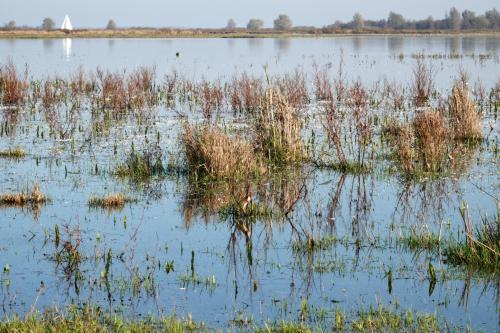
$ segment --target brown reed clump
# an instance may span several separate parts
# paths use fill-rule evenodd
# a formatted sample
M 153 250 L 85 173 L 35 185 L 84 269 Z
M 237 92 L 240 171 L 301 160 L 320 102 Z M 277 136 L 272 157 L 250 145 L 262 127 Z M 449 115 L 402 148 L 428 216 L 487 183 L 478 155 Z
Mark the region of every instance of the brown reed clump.
M 29 88 L 29 84 L 27 80 L 28 74 L 27 67 L 23 77 L 18 72 L 16 67 L 10 58 L 5 65 L 0 66 L 0 103 L 6 105 L 21 105 L 25 101 L 28 96 Z
M 443 160 L 446 156 L 447 148 L 448 129 L 446 125 L 444 116 L 439 111 L 425 111 L 416 116 L 413 122 L 414 131 L 417 139 L 419 158 L 424 167 L 425 170 L 434 171 L 438 171 L 442 168 Z
M 247 111 L 252 112 L 257 110 L 261 107 L 265 93 L 263 87 L 262 80 L 248 76 L 248 74 L 244 73 L 242 75 L 233 77 L 229 87 L 229 94 L 230 104 L 233 112 L 242 112 Z
M 476 141 L 482 139 L 482 134 L 480 126 L 480 116 L 476 109 L 476 106 L 469 93 L 469 89 L 467 83 L 467 76 L 462 72 L 460 79 L 456 81 L 453 87 L 452 92 L 449 98 L 448 107 L 450 125 L 453 135 L 456 140 L 469 141 Z
M 417 60 L 416 65 L 413 71 L 414 76 L 414 80 L 412 84 L 413 102 L 416 107 L 422 107 L 426 106 L 433 90 L 434 84 L 432 70 L 429 66 L 426 65 L 423 59 L 419 57 Z
M 283 165 L 303 160 L 306 156 L 304 143 L 301 134 L 303 124 L 302 120 L 299 116 L 296 108 L 291 107 L 286 97 L 281 94 L 280 90 L 272 87 L 268 89 L 265 106 L 256 118 L 254 130 L 255 130 L 255 145 L 260 153 L 272 163 L 276 165 Z
M 21 147 L 17 147 L 15 148 L 10 148 L 2 150 L 0 150 L 0 158 L 23 159 L 21 158 L 24 158 L 26 154 L 23 148 Z
M 124 194 L 120 193 L 113 193 L 100 197 L 96 196 L 92 196 L 89 200 L 88 205 L 93 208 L 114 209 L 118 209 L 123 208 L 126 203 L 130 203 L 135 201 L 134 199 Z
M 10 206 L 24 206 L 30 204 L 43 204 L 47 202 L 48 198 L 42 193 L 38 184 L 35 184 L 31 190 L 31 192 L 27 187 L 24 191 L 15 193 L 10 193 L 0 194 L 0 204 Z
M 188 169 L 197 176 L 206 176 L 214 178 L 236 178 L 247 177 L 256 171 L 257 163 L 252 146 L 239 136 L 231 137 L 215 125 L 195 125 L 185 124 L 181 139 L 181 142 L 184 152 Z
M 313 81 L 314 90 L 314 94 L 317 100 L 328 100 L 332 99 L 332 85 L 329 78 L 330 74 L 328 69 L 329 68 L 325 66 L 320 70 L 316 68 L 316 69 Z
M 326 132 L 329 145 L 333 148 L 335 160 L 331 163 L 327 162 L 329 166 L 344 172 L 350 172 L 354 173 L 366 171 L 370 166 L 370 160 L 373 156 L 372 144 L 373 132 L 373 123 L 368 111 L 368 94 L 357 81 L 349 90 L 350 99 L 348 100 L 347 107 L 341 109 L 341 105 L 330 95 L 329 100 L 322 104 L 325 114 L 325 120 L 324 127 Z

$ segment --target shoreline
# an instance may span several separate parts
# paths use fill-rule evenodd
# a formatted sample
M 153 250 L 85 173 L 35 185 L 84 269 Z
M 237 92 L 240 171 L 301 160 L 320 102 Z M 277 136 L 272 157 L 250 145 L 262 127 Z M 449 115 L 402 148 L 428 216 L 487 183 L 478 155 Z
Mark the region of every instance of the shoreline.
M 500 36 L 500 31 L 477 30 L 452 32 L 444 30 L 428 31 L 405 30 L 395 31 L 387 31 L 371 30 L 355 31 L 341 30 L 327 33 L 319 31 L 307 32 L 309 31 L 286 31 L 282 32 L 270 30 L 265 30 L 256 32 L 242 31 L 234 31 L 199 29 L 119 29 L 115 30 L 95 29 L 83 29 L 75 30 L 69 33 L 59 30 L 49 31 L 33 29 L 20 29 L 16 30 L 0 30 L 0 39 L 48 39 L 81 38 L 97 39 L 102 38 L 117 38 L 121 39 L 134 38 L 191 38 L 196 39 L 215 38 L 323 38 L 365 36 L 389 36 L 412 37 L 452 37 L 475 36 L 488 36 L 495 37 Z

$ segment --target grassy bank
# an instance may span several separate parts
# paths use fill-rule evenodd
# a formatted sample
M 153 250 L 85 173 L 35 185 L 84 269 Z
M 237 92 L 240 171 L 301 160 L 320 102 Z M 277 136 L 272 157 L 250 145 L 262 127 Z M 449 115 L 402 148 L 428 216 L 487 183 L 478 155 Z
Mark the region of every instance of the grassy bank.
M 26 38 L 30 39 L 41 38 L 267 38 L 290 37 L 325 37 L 359 35 L 416 35 L 420 36 L 437 35 L 498 35 L 499 31 L 483 30 L 474 30 L 460 31 L 456 32 L 443 30 L 392 30 L 388 29 L 378 30 L 373 29 L 357 30 L 337 30 L 325 33 L 319 29 L 305 30 L 276 31 L 271 29 L 265 29 L 257 31 L 239 30 L 209 29 L 179 29 L 157 28 L 131 28 L 129 29 L 117 29 L 113 30 L 99 29 L 80 29 L 74 30 L 70 33 L 58 30 L 23 29 L 7 30 L 0 30 L 0 39 L 9 39 Z
M 147 317 L 135 320 L 130 320 L 120 316 L 104 313 L 96 307 L 92 308 L 87 307 L 80 309 L 73 306 L 69 308 L 63 313 L 56 309 L 47 310 L 44 314 L 34 313 L 22 318 L 16 316 L 3 319 L 0 323 L 0 333 L 9 332 L 128 332 L 220 332 L 224 331 L 263 332 L 322 332 L 326 331 L 349 332 L 460 332 L 464 329 L 441 321 L 433 314 L 420 314 L 411 310 L 401 311 L 381 305 L 354 313 L 346 313 L 339 309 L 333 310 L 331 323 L 325 325 L 318 322 L 308 324 L 308 310 L 304 308 L 299 321 L 281 321 L 273 323 L 268 322 L 261 325 L 255 325 L 251 319 L 237 319 L 233 321 L 232 327 L 223 327 L 219 328 L 209 327 L 204 324 L 193 321 L 190 317 L 182 319 L 174 316 L 168 316 L 160 318 Z

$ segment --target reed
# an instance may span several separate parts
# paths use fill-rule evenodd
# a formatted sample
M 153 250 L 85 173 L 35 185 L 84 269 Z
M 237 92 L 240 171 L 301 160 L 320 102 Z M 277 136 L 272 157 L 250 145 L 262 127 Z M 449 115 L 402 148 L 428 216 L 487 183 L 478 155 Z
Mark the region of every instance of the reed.
M 467 141 L 476 141 L 482 139 L 482 134 L 480 124 L 480 115 L 476 109 L 476 105 L 470 96 L 467 80 L 468 80 L 466 73 L 461 73 L 460 77 L 454 84 L 448 103 L 448 110 L 450 123 L 450 127 L 456 140 Z
M 427 105 L 430 97 L 434 88 L 434 84 L 433 80 L 432 69 L 429 65 L 428 67 L 422 58 L 418 57 L 416 60 L 416 64 L 414 70 L 413 69 L 414 80 L 411 87 L 413 94 L 413 102 L 414 106 L 419 107 L 423 107 Z
M 14 105 L 18 106 L 22 105 L 28 96 L 29 88 L 29 84 L 27 80 L 28 76 L 28 68 L 25 69 L 24 75 L 21 75 L 18 71 L 11 58 L 4 65 L 0 66 L 0 102 L 5 105 Z
M 89 207 L 93 208 L 114 209 L 119 209 L 124 207 L 126 203 L 131 203 L 136 201 L 136 200 L 124 194 L 120 193 L 111 193 L 100 197 L 95 195 L 90 198 L 88 203 Z
M 0 158 L 20 159 L 24 158 L 27 155 L 22 147 L 16 147 L 14 148 L 10 148 L 2 150 L 0 150 Z
M 45 204 L 48 200 L 47 196 L 44 195 L 40 189 L 39 185 L 35 184 L 30 191 L 29 187 L 20 192 L 12 193 L 8 193 L 0 194 L 0 204 L 8 206 L 23 206 L 31 204 Z
M 190 172 L 197 176 L 207 176 L 213 178 L 242 178 L 250 176 L 257 171 L 258 162 L 251 145 L 242 138 L 238 136 L 232 137 L 222 131 L 218 126 L 205 124 L 197 125 L 184 124 L 181 140 L 182 147 L 188 168 Z
M 303 126 L 303 121 L 299 115 L 297 109 L 292 107 L 286 97 L 282 95 L 279 89 L 271 87 L 266 94 L 266 102 L 264 107 L 257 116 L 254 123 L 254 144 L 258 152 L 274 165 L 284 165 L 301 161 L 306 159 L 306 155 L 305 146 L 301 135 L 301 131 Z

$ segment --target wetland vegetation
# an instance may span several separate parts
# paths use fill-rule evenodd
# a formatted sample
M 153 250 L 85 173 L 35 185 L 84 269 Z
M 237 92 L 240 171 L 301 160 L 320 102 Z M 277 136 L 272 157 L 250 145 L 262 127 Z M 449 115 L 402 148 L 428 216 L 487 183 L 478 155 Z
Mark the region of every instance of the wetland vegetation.
M 310 70 L 300 66 L 284 72 L 273 72 L 271 64 L 255 72 L 236 70 L 218 78 L 196 77 L 175 69 L 160 73 L 155 65 L 116 70 L 97 68 L 40 76 L 8 59 L 0 65 L 0 165 L 4 171 L 0 179 L 1 272 L 0 277 L 1 332 L 21 331 L 150 332 L 218 331 L 295 332 L 330 331 L 381 332 L 494 331 L 498 324 L 500 230 L 498 216 L 498 114 L 500 106 L 500 76 L 485 86 L 469 69 L 454 65 L 450 86 L 436 81 L 435 66 L 458 60 L 421 53 L 407 59 L 389 58 L 410 65 L 408 81 L 396 82 L 383 78 L 369 82 L 349 75 L 343 52 L 338 52 L 338 66 L 314 64 Z M 480 60 L 467 58 L 478 66 L 499 61 L 493 56 Z

